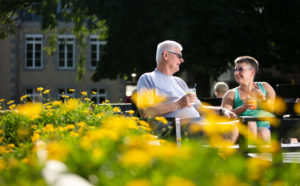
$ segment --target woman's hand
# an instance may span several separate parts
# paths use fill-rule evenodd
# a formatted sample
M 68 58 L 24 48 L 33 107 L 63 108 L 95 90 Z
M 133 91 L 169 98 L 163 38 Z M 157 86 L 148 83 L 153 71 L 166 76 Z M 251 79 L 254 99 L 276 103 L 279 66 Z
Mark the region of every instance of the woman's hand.
M 259 88 L 257 84 L 255 82 L 254 86 L 255 84 L 255 88 L 251 90 L 253 91 L 252 92 L 255 98 L 257 99 L 264 100 L 262 101 L 266 100 L 266 97 L 263 93 Z

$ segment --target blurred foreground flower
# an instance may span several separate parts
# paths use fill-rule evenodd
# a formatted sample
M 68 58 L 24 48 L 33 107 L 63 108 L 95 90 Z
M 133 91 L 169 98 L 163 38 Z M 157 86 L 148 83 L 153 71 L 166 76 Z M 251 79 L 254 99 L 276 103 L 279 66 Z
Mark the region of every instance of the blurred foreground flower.
M 152 90 L 142 89 L 144 90 L 139 91 L 139 93 L 136 93 L 132 95 L 132 99 L 137 106 L 137 107 L 142 109 L 165 101 L 166 99 L 166 97 L 162 95 L 158 95 L 154 89 Z
M 33 119 L 37 118 L 42 111 L 43 109 L 43 105 L 40 103 L 25 103 L 27 104 L 20 105 L 15 108 L 15 109 L 17 112 L 18 113 L 26 116 L 32 119 Z
M 283 114 L 286 110 L 287 109 L 284 99 L 279 97 L 276 97 L 274 104 L 274 113 L 278 115 L 279 115 Z
M 151 182 L 147 179 L 135 179 L 137 180 L 132 180 L 128 182 L 127 182 L 125 186 L 151 186 Z
M 190 180 L 184 178 L 173 176 L 171 176 L 167 178 L 167 181 L 166 186 L 194 186 L 197 184 L 195 184 Z
M 298 102 L 299 103 L 295 103 L 294 107 L 294 111 L 298 114 L 300 114 L 300 103 Z
M 65 110 L 68 111 L 72 111 L 76 109 L 79 105 L 80 104 L 78 99 L 70 98 L 72 99 L 67 100 L 64 105 Z

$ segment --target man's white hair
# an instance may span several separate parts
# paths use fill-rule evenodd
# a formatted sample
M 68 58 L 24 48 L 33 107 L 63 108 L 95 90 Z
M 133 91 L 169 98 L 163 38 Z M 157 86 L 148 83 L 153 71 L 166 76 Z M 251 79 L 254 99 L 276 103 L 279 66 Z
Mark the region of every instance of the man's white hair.
M 163 51 L 168 50 L 172 51 L 174 49 L 177 47 L 182 51 L 183 49 L 181 45 L 177 42 L 171 40 L 167 40 L 162 42 L 157 45 L 156 60 L 157 65 L 158 65 L 161 59 Z

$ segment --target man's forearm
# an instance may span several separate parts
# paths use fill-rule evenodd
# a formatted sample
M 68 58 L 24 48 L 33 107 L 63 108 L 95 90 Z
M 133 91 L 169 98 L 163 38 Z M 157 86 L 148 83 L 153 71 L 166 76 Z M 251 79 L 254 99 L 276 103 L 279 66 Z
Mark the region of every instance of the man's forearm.
M 140 115 L 143 117 L 153 117 L 160 116 L 165 114 L 176 110 L 179 109 L 180 106 L 179 105 L 177 102 L 169 102 L 167 103 L 162 103 L 149 107 L 141 109 L 139 109 Z

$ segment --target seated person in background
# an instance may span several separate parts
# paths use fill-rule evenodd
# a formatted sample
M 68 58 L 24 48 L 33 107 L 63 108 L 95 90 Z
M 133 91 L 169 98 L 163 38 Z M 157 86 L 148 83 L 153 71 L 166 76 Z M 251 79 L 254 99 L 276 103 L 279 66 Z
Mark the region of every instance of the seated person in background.
M 168 40 L 161 43 L 159 43 L 157 47 L 156 58 L 157 67 L 153 72 L 149 72 L 142 75 L 139 79 L 137 85 L 137 89 L 138 97 L 143 94 L 143 90 L 155 90 L 155 93 L 166 97 L 166 100 L 160 103 L 149 106 L 145 108 L 139 108 L 140 113 L 142 117 L 148 117 L 163 116 L 168 118 L 173 117 L 182 118 L 180 119 L 189 118 L 200 118 L 199 107 L 202 107 L 201 103 L 197 97 L 195 93 L 188 93 L 188 87 L 186 83 L 180 78 L 172 75 L 178 71 L 179 71 L 179 67 L 184 60 L 183 59 L 181 51 L 182 51 L 182 47 L 178 42 Z M 230 117 L 236 116 L 232 111 L 218 107 L 206 107 L 213 111 L 219 112 L 224 115 Z M 238 134 L 237 130 L 234 136 L 233 134 L 232 141 L 236 140 Z M 136 105 L 139 107 L 139 101 Z
M 241 56 L 236 59 L 235 62 L 234 76 L 239 86 L 228 91 L 223 98 L 222 103 L 222 107 L 229 109 L 235 113 L 240 116 L 272 116 L 272 114 L 263 110 L 256 108 L 256 104 L 257 100 L 266 101 L 272 106 L 276 95 L 274 90 L 268 83 L 264 82 L 254 82 L 254 78 L 258 70 L 259 64 L 257 60 L 252 57 L 248 56 Z M 255 122 L 248 122 L 248 132 L 252 132 L 255 138 L 257 136 L 262 139 L 266 142 L 270 142 L 270 126 L 269 122 L 263 121 L 259 121 Z
M 228 85 L 224 82 L 217 82 L 214 86 L 214 93 L 217 99 L 218 98 L 223 98 L 223 97 L 228 90 L 229 89 Z

